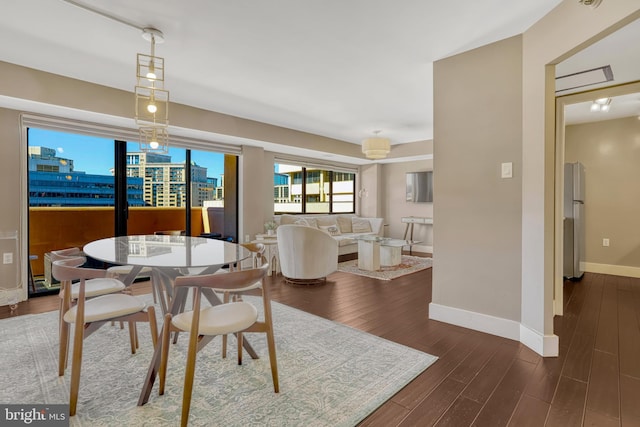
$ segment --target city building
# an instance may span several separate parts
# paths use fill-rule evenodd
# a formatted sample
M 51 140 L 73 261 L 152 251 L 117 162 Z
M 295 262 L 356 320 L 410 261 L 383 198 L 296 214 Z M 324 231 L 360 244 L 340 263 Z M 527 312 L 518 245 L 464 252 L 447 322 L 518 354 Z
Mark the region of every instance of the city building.
M 146 205 L 162 207 L 181 207 L 186 205 L 186 172 L 184 163 L 172 163 L 170 155 L 142 152 L 128 152 L 127 157 L 127 177 L 144 178 L 144 200 Z M 203 206 L 205 200 L 217 200 L 216 194 L 217 179 L 207 177 L 207 168 L 199 166 L 192 161 L 191 168 L 191 206 Z
M 70 207 L 87 207 L 114 206 L 115 182 L 113 176 L 92 174 L 74 170 L 74 163 L 72 159 L 58 157 L 55 149 L 39 146 L 30 146 L 28 150 L 29 207 L 63 206 Z M 127 177 L 127 199 L 130 206 L 144 206 L 143 193 L 143 179 L 136 177 Z

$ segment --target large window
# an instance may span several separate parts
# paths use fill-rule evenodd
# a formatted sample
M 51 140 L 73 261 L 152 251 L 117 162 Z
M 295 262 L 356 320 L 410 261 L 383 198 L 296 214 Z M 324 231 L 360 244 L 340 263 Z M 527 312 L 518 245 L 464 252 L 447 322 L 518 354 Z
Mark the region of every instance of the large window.
M 128 234 L 150 234 L 156 231 L 173 230 L 184 230 L 192 236 L 205 232 L 235 239 L 237 234 L 237 222 L 230 220 L 225 221 L 224 193 L 225 153 L 170 147 L 167 154 L 141 152 L 138 143 L 115 138 L 89 136 L 82 134 L 29 127 L 27 133 L 28 194 L 29 206 L 29 250 L 33 275 L 38 278 L 31 293 L 39 294 L 57 290 L 57 285 L 50 275 L 47 252 L 72 246 L 81 247 L 90 241 L 105 237 Z M 203 206 L 215 214 L 218 222 L 204 221 Z M 234 191 L 228 194 L 227 207 L 232 208 L 237 202 Z M 236 170 L 227 171 L 227 177 L 235 177 Z
M 347 172 L 326 170 L 318 168 L 276 163 L 274 171 L 274 212 L 279 213 L 351 213 L 355 211 L 354 199 L 355 189 L 355 174 Z

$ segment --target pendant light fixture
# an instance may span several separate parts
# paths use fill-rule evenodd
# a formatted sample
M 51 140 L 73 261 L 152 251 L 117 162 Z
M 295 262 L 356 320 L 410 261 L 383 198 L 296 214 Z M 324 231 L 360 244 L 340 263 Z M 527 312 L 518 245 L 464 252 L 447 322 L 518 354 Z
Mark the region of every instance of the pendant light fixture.
M 390 151 L 390 140 L 387 138 L 379 137 L 378 135 L 381 131 L 379 130 L 374 131 L 375 137 L 371 137 L 363 140 L 362 145 L 362 151 L 368 159 L 374 159 L 374 160 L 386 158 L 386 157 Z
M 135 121 L 139 128 L 140 144 L 140 150 L 145 152 L 168 153 L 168 125 L 169 91 L 164 89 L 164 59 L 155 55 L 155 45 L 164 42 L 164 37 L 161 31 L 154 28 L 143 28 L 142 37 L 151 43 L 150 55 L 142 54 L 137 54 L 137 84 L 135 88 Z

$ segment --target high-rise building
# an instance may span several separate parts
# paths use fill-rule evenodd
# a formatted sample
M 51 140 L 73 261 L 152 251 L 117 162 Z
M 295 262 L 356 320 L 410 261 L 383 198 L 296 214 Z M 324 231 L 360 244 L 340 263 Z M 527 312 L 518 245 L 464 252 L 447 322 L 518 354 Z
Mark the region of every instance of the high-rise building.
M 186 174 L 185 163 L 171 163 L 171 156 L 163 154 L 140 152 L 127 152 L 127 177 L 144 178 L 144 200 L 146 205 L 168 207 L 181 207 L 186 205 Z M 214 199 L 217 179 L 207 177 L 207 168 L 199 166 L 192 161 L 191 166 L 191 199 L 192 206 L 203 206 L 204 201 Z
M 96 175 L 74 170 L 74 164 L 72 159 L 58 157 L 55 149 L 31 145 L 28 149 L 29 190 L 29 206 L 34 207 L 52 206 L 81 207 L 114 206 L 115 188 L 115 178 L 111 175 Z M 143 180 L 139 178 L 127 178 L 127 198 L 130 206 L 143 206 Z

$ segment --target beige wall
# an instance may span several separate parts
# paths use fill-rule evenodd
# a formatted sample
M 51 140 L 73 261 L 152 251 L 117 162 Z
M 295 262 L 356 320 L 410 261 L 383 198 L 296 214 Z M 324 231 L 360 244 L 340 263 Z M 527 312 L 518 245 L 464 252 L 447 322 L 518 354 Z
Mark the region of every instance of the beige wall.
M 565 162 L 582 162 L 585 167 L 585 199 L 586 239 L 585 262 L 618 266 L 640 267 L 640 235 L 637 231 L 640 214 L 640 177 L 640 121 L 635 117 L 566 126 L 565 131 Z M 602 238 L 610 238 L 610 247 L 603 247 Z
M 385 218 L 385 236 L 399 239 L 404 237 L 406 224 L 401 222 L 401 218 L 406 216 L 433 217 L 433 203 L 412 203 L 406 201 L 406 172 L 429 171 L 433 170 L 433 160 L 422 160 L 409 162 L 384 164 L 382 167 L 385 208 L 382 216 Z M 421 251 L 432 252 L 433 242 L 433 227 L 429 225 L 415 225 L 413 239 L 421 242 L 412 249 Z
M 2 177 L 0 181 L 0 200 L 4 201 L 0 205 L 0 234 L 18 232 L 19 239 L 18 243 L 20 252 L 14 256 L 16 264 L 19 268 L 20 283 L 26 283 L 26 246 L 20 234 L 22 230 L 20 205 L 23 199 L 19 191 L 21 179 L 21 165 L 26 165 L 26 159 L 21 158 L 19 147 L 13 141 L 20 141 L 20 128 L 15 125 L 19 119 L 19 111 L 0 108 L 0 171 Z M 25 300 L 27 296 L 27 290 L 24 286 L 16 295 L 19 301 Z M 13 284 L 3 282 L 2 287 L 11 288 Z M 0 298 L 9 298 L 4 291 Z M 0 299 L 0 305 L 4 305 L 5 301 Z M 14 270 L 10 274 L 13 276 Z
M 565 0 L 522 35 L 520 89 L 512 79 L 516 75 L 507 72 L 507 81 L 498 80 L 489 72 L 506 73 L 496 65 L 513 59 L 513 40 L 499 43 L 437 62 L 434 68 L 435 115 L 434 160 L 435 180 L 438 186 L 434 212 L 435 228 L 434 301 L 440 301 L 451 322 L 505 336 L 513 336 L 543 355 L 552 356 L 558 354 L 558 341 L 553 331 L 555 142 L 555 120 L 554 65 L 640 16 L 640 3 L 636 0 L 605 1 L 596 10 L 572 0 Z M 513 192 L 493 175 L 506 156 L 521 152 L 520 168 L 514 163 L 515 179 L 521 179 L 521 187 Z M 514 229 L 513 205 L 521 199 L 520 225 Z M 475 190 L 497 192 L 486 197 L 496 202 L 491 208 Z M 514 116 L 520 118 L 521 133 L 513 132 Z M 480 154 L 479 140 L 490 148 Z M 519 234 L 520 246 L 516 245 L 511 233 Z M 497 142 L 486 141 L 487 136 L 496 136 Z M 483 73 L 484 80 L 480 79 L 472 71 Z M 495 217 L 506 219 L 506 223 L 495 221 Z M 513 277 L 518 268 L 522 271 L 519 277 Z M 484 247 L 479 241 L 486 241 L 490 246 Z M 505 150 L 490 150 L 497 145 Z M 472 165 L 472 158 L 478 162 L 478 167 Z M 491 268 L 478 261 L 487 261 Z M 475 174 L 475 180 L 466 177 Z
M 382 217 L 382 205 L 384 198 L 382 191 L 382 164 L 373 163 L 375 164 L 361 166 L 359 169 L 359 182 L 356 183 L 356 213 L 364 217 Z
M 521 152 L 522 116 L 519 106 L 522 102 L 522 38 L 517 36 L 463 54 L 437 61 L 434 66 L 434 112 L 435 123 L 434 146 L 434 183 L 437 189 L 434 196 L 434 240 L 433 303 L 515 321 L 520 320 L 521 232 Z M 501 162 L 512 162 L 514 174 L 512 179 L 501 179 Z

